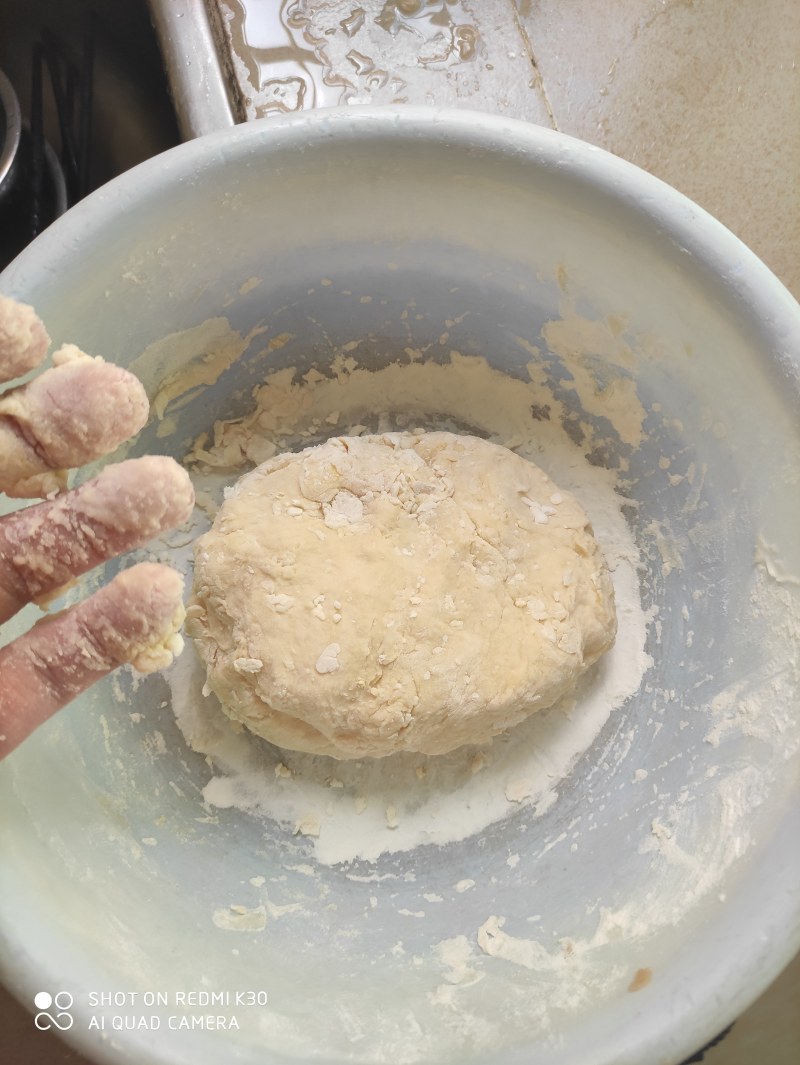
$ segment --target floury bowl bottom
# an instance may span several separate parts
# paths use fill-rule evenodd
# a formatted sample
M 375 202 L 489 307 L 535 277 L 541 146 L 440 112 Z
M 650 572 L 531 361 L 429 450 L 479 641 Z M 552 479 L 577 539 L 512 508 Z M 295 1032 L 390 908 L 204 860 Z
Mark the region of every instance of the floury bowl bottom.
M 68 1038 L 102 1061 L 231 1063 L 268 1061 L 628 1063 L 679 1061 L 721 1030 L 765 987 L 800 944 L 797 792 L 798 736 L 797 612 L 800 583 L 798 308 L 778 282 L 736 239 L 674 191 L 611 156 L 548 131 L 482 115 L 359 109 L 249 125 L 182 146 L 95 193 L 46 232 L 0 279 L 2 290 L 35 304 L 55 337 L 136 367 L 149 385 L 158 414 L 130 452 L 167 451 L 182 459 L 213 422 L 251 413 L 253 387 L 283 367 L 282 404 L 307 370 L 319 396 L 340 389 L 341 417 L 319 420 L 295 406 L 292 431 L 324 434 L 412 409 L 412 424 L 442 422 L 501 436 L 536 436 L 543 467 L 556 439 L 575 449 L 560 470 L 595 501 L 589 469 L 615 498 L 641 567 L 629 610 L 647 624 L 634 692 L 612 708 L 572 767 L 554 767 L 546 801 L 509 779 L 505 815 L 464 838 L 440 822 L 438 842 L 365 857 L 354 816 L 349 863 L 325 848 L 326 831 L 275 821 L 260 811 L 217 803 L 226 767 L 189 748 L 172 709 L 176 679 L 123 677 L 98 687 L 41 730 L 2 766 L 2 962 L 5 981 L 31 1006 L 35 991 L 67 991 L 74 999 Z M 461 799 L 481 824 L 481 759 L 467 778 L 431 771 L 452 811 Z M 304 763 L 286 783 L 305 773 L 369 806 L 375 774 L 338 781 L 338 766 Z M 366 364 L 392 385 L 370 409 L 353 392 Z M 418 801 L 410 778 L 382 829 L 401 834 Z M 600 667 L 563 721 L 579 724 L 605 679 Z M 291 434 L 271 393 L 262 393 L 263 421 L 279 439 Z M 159 546 L 158 555 L 184 565 L 189 535 L 175 535 Z M 179 1019 L 210 1014 L 226 1022 L 187 1029 Z M 561 728 L 554 717 L 546 741 L 558 745 Z M 542 778 L 550 750 L 533 760 Z

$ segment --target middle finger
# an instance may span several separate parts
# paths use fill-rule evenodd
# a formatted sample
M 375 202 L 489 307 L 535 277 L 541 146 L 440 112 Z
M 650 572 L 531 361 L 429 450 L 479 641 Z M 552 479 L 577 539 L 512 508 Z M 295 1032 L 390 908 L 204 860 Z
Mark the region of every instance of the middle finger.
M 0 521 L 0 624 L 29 601 L 51 595 L 71 580 L 116 555 L 143 545 L 160 533 L 183 523 L 192 512 L 194 493 L 188 474 L 177 462 L 165 456 L 146 456 L 107 467 L 95 478 L 76 489 L 53 499 L 13 513 Z

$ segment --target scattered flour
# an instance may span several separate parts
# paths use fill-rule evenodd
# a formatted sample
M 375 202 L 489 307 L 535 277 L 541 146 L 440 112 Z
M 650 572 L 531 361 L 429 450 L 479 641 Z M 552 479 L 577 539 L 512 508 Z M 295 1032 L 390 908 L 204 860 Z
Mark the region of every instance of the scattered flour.
M 307 443 L 334 430 L 352 435 L 364 428 L 371 412 L 384 409 L 400 413 L 379 415 L 378 431 L 420 425 L 457 431 L 460 425 L 505 445 L 544 468 L 557 484 L 573 492 L 587 511 L 612 574 L 618 615 L 617 643 L 582 680 L 574 696 L 480 748 L 466 747 L 436 758 L 402 753 L 383 760 L 341 763 L 329 758 L 281 750 L 232 726 L 204 685 L 204 673 L 191 647 L 168 673 L 177 721 L 189 745 L 210 758 L 215 770 L 202 795 L 210 807 L 243 809 L 306 837 L 318 862 L 329 865 L 360 860 L 374 861 L 382 854 L 408 851 L 422 844 L 445 844 L 469 837 L 523 808 L 537 816 L 557 801 L 559 784 L 593 741 L 611 713 L 635 693 L 651 661 L 645 651 L 648 623 L 639 595 L 639 555 L 622 510 L 627 501 L 619 492 L 615 472 L 590 463 L 562 426 L 555 404 L 531 364 L 529 381 L 510 379 L 481 360 L 452 353 L 449 365 L 412 362 L 368 373 L 349 359 L 339 361 L 331 378 L 313 372 L 298 384 L 292 370 L 277 372 L 256 391 L 256 410 L 246 418 L 216 425 L 212 440 L 201 438 L 188 457 L 204 498 L 219 499 L 223 487 L 265 455 Z M 543 419 L 545 405 L 553 413 Z

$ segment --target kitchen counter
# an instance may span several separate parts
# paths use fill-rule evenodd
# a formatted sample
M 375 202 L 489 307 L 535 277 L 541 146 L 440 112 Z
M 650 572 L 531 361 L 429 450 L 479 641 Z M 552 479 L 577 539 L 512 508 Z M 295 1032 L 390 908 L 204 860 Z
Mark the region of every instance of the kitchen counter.
M 225 124 L 337 104 L 431 104 L 487 110 L 548 126 L 598 145 L 652 172 L 703 206 L 748 244 L 795 294 L 800 297 L 800 199 L 796 193 L 800 162 L 800 6 L 792 0 L 763 0 L 757 6 L 744 0 L 614 0 L 613 4 L 587 0 L 321 0 L 149 0 L 162 42 L 184 136 L 191 136 Z

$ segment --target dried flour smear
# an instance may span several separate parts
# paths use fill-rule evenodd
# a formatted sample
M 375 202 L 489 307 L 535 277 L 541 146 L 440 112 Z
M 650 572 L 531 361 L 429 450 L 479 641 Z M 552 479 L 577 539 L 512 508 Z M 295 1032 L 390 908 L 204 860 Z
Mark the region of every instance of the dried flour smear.
M 443 844 L 465 839 L 524 806 L 539 814 L 557 800 L 558 786 L 613 712 L 637 689 L 650 661 L 645 651 L 648 619 L 641 606 L 638 576 L 640 560 L 623 512 L 614 472 L 591 464 L 563 427 L 558 404 L 531 363 L 529 380 L 514 379 L 491 368 L 484 360 L 452 353 L 448 364 L 409 362 L 374 371 L 363 370 L 351 359 L 339 358 L 329 378 L 312 371 L 298 382 L 293 368 L 274 373 L 256 392 L 256 408 L 245 418 L 215 425 L 213 440 L 201 437 L 188 457 L 200 499 L 209 519 L 242 473 L 284 451 L 296 451 L 331 437 L 363 438 L 371 434 L 472 433 L 541 467 L 554 484 L 549 496 L 572 493 L 588 516 L 613 582 L 618 629 L 614 646 L 583 676 L 573 694 L 490 741 L 485 738 L 436 757 L 406 750 L 378 760 L 359 758 L 355 749 L 347 761 L 275 747 L 229 721 L 206 683 L 205 670 L 191 646 L 169 673 L 177 721 L 189 745 L 209 758 L 215 773 L 202 792 L 207 803 L 220 808 L 235 807 L 282 824 L 287 832 L 307 836 L 317 862 L 331 864 L 377 859 L 381 854 L 409 850 L 423 843 Z M 344 614 L 340 596 L 310 597 L 320 635 L 316 673 L 324 678 L 337 671 L 324 665 L 341 654 L 342 641 L 328 639 L 328 631 Z M 624 441 L 635 443 L 641 431 L 642 409 L 628 393 L 619 393 L 619 411 L 606 411 Z M 549 498 L 522 503 L 535 526 L 535 508 L 547 518 L 558 508 Z M 560 568 L 559 581 L 567 592 L 570 580 Z M 239 655 L 239 669 L 253 657 Z

